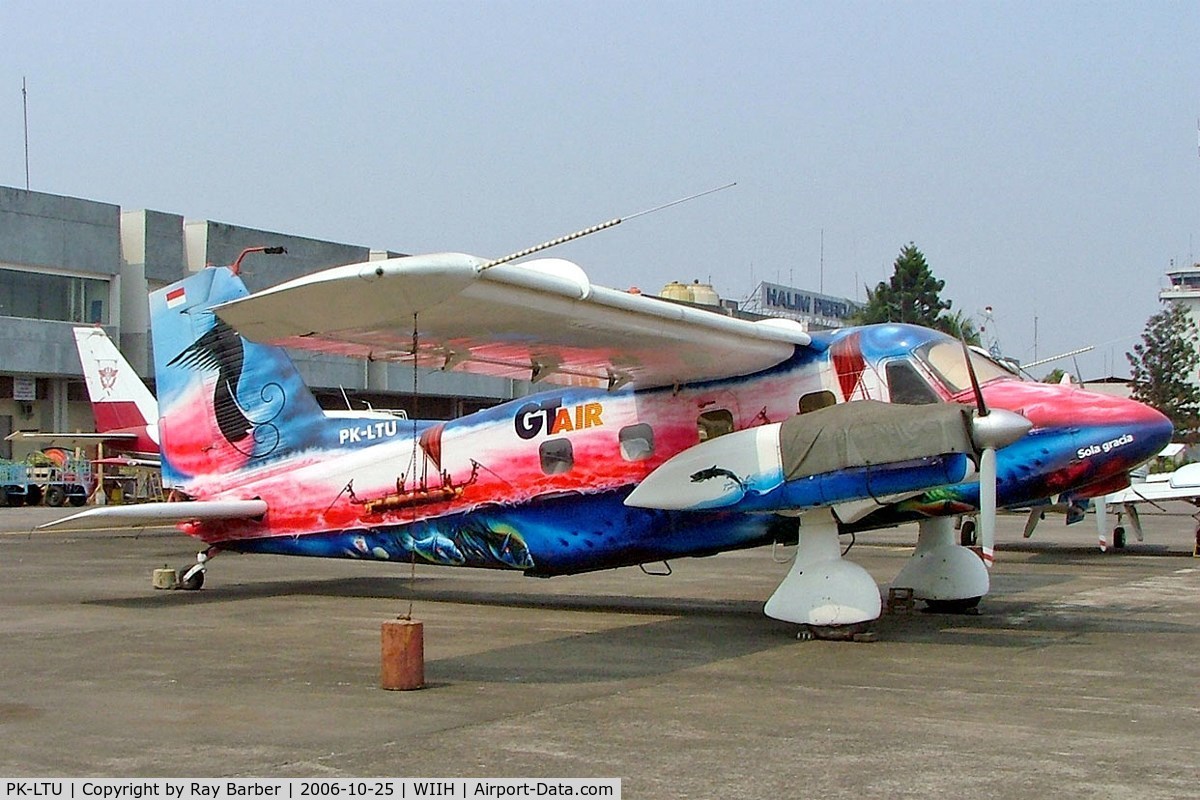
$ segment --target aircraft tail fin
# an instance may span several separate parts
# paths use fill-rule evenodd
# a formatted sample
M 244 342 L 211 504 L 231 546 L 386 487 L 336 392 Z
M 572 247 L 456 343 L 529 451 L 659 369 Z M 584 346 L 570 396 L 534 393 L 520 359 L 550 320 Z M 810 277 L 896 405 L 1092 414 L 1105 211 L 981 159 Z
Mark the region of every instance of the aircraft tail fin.
M 149 295 L 160 420 L 159 425 L 164 482 L 200 499 L 238 483 L 245 474 L 316 445 L 329 430 L 324 414 L 284 350 L 247 341 L 212 312 L 214 306 L 249 294 L 240 277 L 229 267 L 209 267 Z
M 73 328 L 76 345 L 92 406 L 97 433 L 103 433 L 147 426 L 156 423 L 158 416 L 157 402 L 145 384 L 102 328 L 87 326 Z

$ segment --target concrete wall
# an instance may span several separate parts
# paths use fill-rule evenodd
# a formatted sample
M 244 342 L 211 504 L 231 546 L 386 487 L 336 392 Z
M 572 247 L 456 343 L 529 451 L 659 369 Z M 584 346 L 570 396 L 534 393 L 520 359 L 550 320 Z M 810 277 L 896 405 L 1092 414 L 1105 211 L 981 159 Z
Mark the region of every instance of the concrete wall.
M 241 274 L 247 286 L 252 292 L 329 267 L 368 261 L 372 251 L 368 247 L 327 242 L 294 235 L 254 229 L 214 221 L 188 221 L 184 225 L 188 270 L 196 272 L 208 265 L 231 265 L 245 248 L 265 246 L 284 246 L 288 253 L 280 255 L 249 254 L 243 262 Z
M 22 266 L 45 267 L 101 277 L 117 275 L 120 263 L 119 240 L 119 207 L 111 204 L 46 194 L 0 186 L 0 262 Z
M 142 378 L 153 378 L 152 346 L 149 333 L 148 293 L 151 289 L 161 287 L 181 278 L 186 274 L 183 216 L 147 210 L 122 211 L 120 222 L 122 265 L 121 270 L 122 315 L 119 348 Z
M 117 205 L 0 187 L 0 266 L 49 271 L 109 280 L 110 333 L 119 330 L 120 214 Z M 79 376 L 80 368 L 71 331 L 72 323 L 0 316 L 0 371 L 8 375 Z

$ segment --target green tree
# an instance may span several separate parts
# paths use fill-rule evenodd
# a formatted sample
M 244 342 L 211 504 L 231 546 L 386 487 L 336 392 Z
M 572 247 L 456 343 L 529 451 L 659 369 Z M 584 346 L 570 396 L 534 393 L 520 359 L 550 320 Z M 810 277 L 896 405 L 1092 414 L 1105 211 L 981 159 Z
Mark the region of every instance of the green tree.
M 980 333 L 974 321 L 967 317 L 960 310 L 953 313 L 944 313 L 939 316 L 932 327 L 960 340 L 964 340 L 969 345 L 982 346 Z
M 949 313 L 952 301 L 941 299 L 940 294 L 946 283 L 933 275 L 922 252 L 911 242 L 902 248 L 894 263 L 894 271 L 889 281 L 878 283 L 874 289 L 867 288 L 868 303 L 854 316 L 857 324 L 870 324 L 888 322 L 899 322 L 916 324 L 937 329 L 975 345 L 980 344 L 980 333 L 975 323 L 961 312 Z
M 1175 426 L 1177 440 L 1196 441 L 1200 422 L 1200 389 L 1192 380 L 1200 361 L 1200 354 L 1196 350 L 1197 328 L 1186 309 L 1181 304 L 1170 304 L 1163 310 L 1149 318 L 1142 336 L 1142 342 L 1126 353 L 1131 369 L 1133 382 L 1132 397 L 1157 409 L 1168 417 Z
M 940 299 L 939 294 L 944 287 L 944 282 L 933 275 L 923 255 L 913 242 L 902 248 L 894 264 L 894 270 L 889 282 L 879 282 L 873 290 L 867 289 L 868 301 L 857 317 L 862 324 L 889 322 L 902 322 L 934 327 L 940 314 L 951 307 L 951 303 Z
M 1056 368 L 1041 379 L 1041 383 L 1054 384 L 1059 384 L 1066 373 L 1062 368 Z

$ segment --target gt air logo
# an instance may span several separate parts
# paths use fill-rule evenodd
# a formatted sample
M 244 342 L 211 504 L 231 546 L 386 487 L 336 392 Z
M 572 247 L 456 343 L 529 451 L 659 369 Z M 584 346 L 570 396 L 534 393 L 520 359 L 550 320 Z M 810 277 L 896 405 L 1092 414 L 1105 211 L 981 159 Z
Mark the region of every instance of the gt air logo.
M 521 406 L 517 411 L 514 420 L 515 431 L 519 437 L 526 440 L 531 439 L 544 432 L 550 435 L 604 425 L 601 416 L 603 409 L 602 403 L 594 402 L 579 404 L 571 408 L 562 407 L 561 396 L 539 402 L 531 402 Z
M 1126 434 L 1122 436 L 1099 444 L 1094 444 L 1077 450 L 1077 457 L 1080 459 L 1088 458 L 1102 453 L 1106 454 L 1118 448 L 1133 442 L 1135 438 L 1130 434 Z

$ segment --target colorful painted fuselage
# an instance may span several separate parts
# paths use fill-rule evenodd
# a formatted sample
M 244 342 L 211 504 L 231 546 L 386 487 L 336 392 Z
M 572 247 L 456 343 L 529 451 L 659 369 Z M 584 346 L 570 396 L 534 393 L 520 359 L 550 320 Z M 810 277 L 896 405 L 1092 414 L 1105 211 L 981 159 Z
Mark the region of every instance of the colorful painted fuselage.
M 937 344 L 959 345 L 938 332 L 914 326 L 884 325 L 814 334 L 814 342 L 770 370 L 734 379 L 650 390 L 557 388 L 447 422 L 335 418 L 320 412 L 283 350 L 243 340 L 204 310 L 209 304 L 245 294 L 239 280 L 225 269 L 208 269 L 152 297 L 165 481 L 198 499 L 264 499 L 270 509 L 261 521 L 192 524 L 185 529 L 212 545 L 235 551 L 387 560 L 520 570 L 533 575 L 567 574 L 751 547 L 796 536 L 795 520 L 769 513 L 662 511 L 625 507 L 624 500 L 637 483 L 665 460 L 712 435 L 783 420 L 817 399 L 840 402 L 898 396 L 888 364 L 901 362 L 923 382 L 931 399 L 972 403 L 971 391 L 958 389 L 917 353 Z M 983 393 L 989 406 L 1017 411 L 1034 423 L 1030 434 L 998 452 L 998 504 L 1012 507 L 1068 493 L 1081 498 L 1112 489 L 1132 467 L 1157 452 L 1170 437 L 1171 426 L 1163 416 L 1143 405 L 1066 386 L 1039 384 L 1001 376 L 984 382 Z M 935 488 L 879 510 L 854 525 L 869 528 L 930 516 L 973 513 L 978 506 L 978 483 L 966 482 Z

